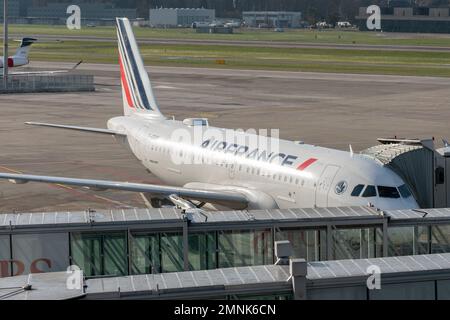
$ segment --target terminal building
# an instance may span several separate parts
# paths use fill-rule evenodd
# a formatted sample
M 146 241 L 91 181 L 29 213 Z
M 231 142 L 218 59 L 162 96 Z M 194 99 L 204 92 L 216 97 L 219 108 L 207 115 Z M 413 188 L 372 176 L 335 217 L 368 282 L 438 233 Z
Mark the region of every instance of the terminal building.
M 260 27 L 262 26 L 267 27 L 290 28 L 296 28 L 301 27 L 302 17 L 302 12 L 278 11 L 243 11 L 243 20 L 248 27 Z
M 115 277 L 85 278 L 81 270 L 71 270 L 67 272 L 36 273 L 0 279 L 0 300 L 43 300 L 84 299 L 93 300 L 144 299 L 149 300 L 172 299 L 197 299 L 246 300 L 250 299 L 277 300 L 384 300 L 389 299 L 436 300 L 450 300 L 450 254 L 437 254 L 369 259 L 327 261 L 319 262 L 307 262 L 303 259 L 292 259 L 289 241 L 278 241 L 275 248 L 277 259 L 276 264 L 245 267 L 221 268 L 211 270 L 191 271 L 155 274 L 145 274 Z
M 20 0 L 8 0 L 8 13 L 9 17 L 19 17 L 21 14 L 21 5 Z M 4 1 L 2 0 L 0 0 L 0 20 L 3 21 L 4 9 Z
M 426 33 L 450 33 L 450 16 L 448 7 L 431 8 L 427 7 L 387 7 L 385 8 L 381 8 L 381 30 L 387 32 L 403 32 Z M 367 7 L 360 7 L 358 16 L 355 18 L 360 30 L 366 31 L 368 30 L 366 22 L 370 14 L 366 14 Z
M 291 258 L 301 258 L 307 261 L 326 261 L 348 259 L 360 259 L 427 254 L 450 253 L 450 209 L 433 209 L 394 211 L 381 211 L 368 207 L 205 212 L 202 211 L 187 213 L 175 208 L 100 211 L 11 214 L 0 215 L 0 277 L 24 275 L 29 273 L 65 271 L 69 265 L 78 265 L 87 277 L 120 276 L 217 269 L 222 268 L 267 265 L 276 263 L 275 241 L 289 241 L 292 246 Z
M 74 3 L 69 2 L 45 1 L 35 2 L 28 0 L 8 0 L 10 23 L 33 24 L 65 24 L 68 17 L 67 8 Z M 110 3 L 104 3 L 86 2 L 82 1 L 74 4 L 80 6 L 81 16 L 81 21 L 83 25 L 89 24 L 98 25 L 115 25 L 115 17 L 126 17 L 132 20 L 137 19 L 137 12 L 136 8 L 119 8 Z M 1 4 L 0 14 L 3 15 L 3 4 Z
M 157 27 L 175 27 L 179 26 L 186 27 L 190 27 L 195 22 L 201 22 L 210 23 L 215 20 L 215 9 L 193 8 L 157 8 L 155 9 L 150 9 L 149 13 L 150 25 Z

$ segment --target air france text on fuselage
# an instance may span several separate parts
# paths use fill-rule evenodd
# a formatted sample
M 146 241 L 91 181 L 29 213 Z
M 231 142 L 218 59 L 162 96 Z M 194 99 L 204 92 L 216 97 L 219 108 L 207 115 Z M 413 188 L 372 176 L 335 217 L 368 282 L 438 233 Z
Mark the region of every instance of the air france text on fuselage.
M 231 155 L 248 159 L 270 163 L 278 164 L 282 166 L 291 166 L 295 163 L 293 162 L 299 158 L 294 155 L 287 154 L 280 152 L 269 151 L 258 147 L 254 148 L 248 147 L 250 146 L 225 141 L 221 141 L 213 139 L 206 139 L 201 145 L 202 148 Z

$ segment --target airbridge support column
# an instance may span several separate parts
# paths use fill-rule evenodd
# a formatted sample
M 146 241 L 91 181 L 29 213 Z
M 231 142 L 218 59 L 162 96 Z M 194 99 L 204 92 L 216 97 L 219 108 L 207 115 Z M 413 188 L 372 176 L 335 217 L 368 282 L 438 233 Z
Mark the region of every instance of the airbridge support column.
M 307 264 L 305 259 L 290 259 L 290 271 L 293 291 L 295 300 L 306 300 L 306 286 Z

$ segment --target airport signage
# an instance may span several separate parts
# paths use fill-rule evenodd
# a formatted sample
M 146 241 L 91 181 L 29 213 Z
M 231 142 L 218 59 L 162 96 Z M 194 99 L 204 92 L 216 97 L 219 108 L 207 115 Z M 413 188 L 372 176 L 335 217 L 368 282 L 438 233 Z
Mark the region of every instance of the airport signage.
M 70 265 L 69 260 L 69 238 L 68 233 L 52 233 L 48 234 L 16 234 L 11 236 L 11 241 L 9 236 L 0 236 L 0 277 L 13 276 L 32 273 L 63 271 Z

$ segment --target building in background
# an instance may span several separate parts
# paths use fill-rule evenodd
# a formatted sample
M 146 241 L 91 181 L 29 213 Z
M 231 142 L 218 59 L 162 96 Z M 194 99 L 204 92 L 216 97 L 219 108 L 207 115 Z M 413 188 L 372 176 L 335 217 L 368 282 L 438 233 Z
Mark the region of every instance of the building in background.
M 431 8 L 429 7 L 387 7 L 385 8 L 381 8 L 381 30 L 387 32 L 403 32 L 426 33 L 450 33 L 450 16 L 448 7 Z M 358 16 L 356 16 L 357 24 L 362 31 L 368 31 L 366 23 L 369 14 L 366 13 L 367 7 L 360 7 Z
M 20 1 L 18 0 L 8 0 L 8 16 L 11 17 L 19 17 L 20 15 Z M 3 17 L 4 11 L 3 13 L 4 1 L 2 0 L 0 0 L 0 20 L 3 21 Z
M 178 26 L 189 27 L 195 22 L 207 22 L 209 23 L 215 20 L 215 9 L 193 8 L 157 8 L 155 9 L 150 9 L 149 14 L 150 24 L 153 26 L 159 26 L 174 27 Z
M 34 24 L 65 24 L 68 16 L 67 9 L 74 2 L 70 2 L 42 1 L 20 0 L 9 0 L 10 3 L 14 1 L 18 3 L 16 11 L 19 13 L 14 16 L 10 11 L 11 23 Z M 96 25 L 114 25 L 116 17 L 127 17 L 132 20 L 137 19 L 137 10 L 134 8 L 121 8 L 115 7 L 112 3 L 92 2 L 81 2 L 75 3 L 81 8 L 81 19 L 83 25 L 89 24 Z
M 297 28 L 301 26 L 302 18 L 302 12 L 275 11 L 243 11 L 243 19 L 246 25 L 250 27 L 268 27 L 291 28 Z
M 124 8 L 115 8 L 112 4 L 98 3 L 84 3 L 83 2 L 76 4 L 80 7 L 82 18 L 89 19 L 114 19 L 117 17 L 127 17 L 131 20 L 137 18 L 136 9 Z M 28 8 L 27 13 L 27 17 L 46 17 L 51 18 L 56 17 L 58 18 L 63 17 L 67 17 L 66 9 L 72 3 L 48 3 L 47 5 L 41 6 L 33 6 Z

